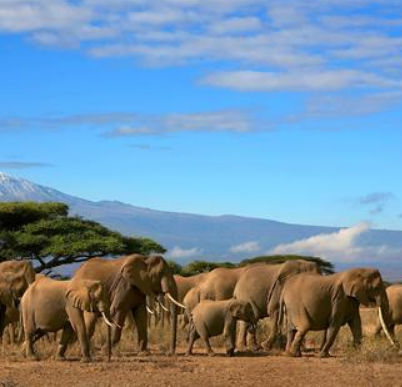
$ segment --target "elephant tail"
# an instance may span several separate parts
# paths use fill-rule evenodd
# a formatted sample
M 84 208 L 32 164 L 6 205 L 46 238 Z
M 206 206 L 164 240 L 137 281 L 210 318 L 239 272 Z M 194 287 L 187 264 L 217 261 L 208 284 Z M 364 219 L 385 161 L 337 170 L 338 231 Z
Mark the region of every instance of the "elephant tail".
M 284 325 L 286 322 L 286 306 L 283 297 L 283 295 L 280 300 L 279 309 L 279 314 L 277 322 L 278 325 L 277 326 L 279 332 L 282 332 L 283 323 Z

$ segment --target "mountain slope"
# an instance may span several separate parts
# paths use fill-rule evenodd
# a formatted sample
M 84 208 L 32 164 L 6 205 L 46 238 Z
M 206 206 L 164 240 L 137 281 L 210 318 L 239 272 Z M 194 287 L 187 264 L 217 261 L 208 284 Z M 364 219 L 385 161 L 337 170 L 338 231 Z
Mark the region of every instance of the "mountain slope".
M 67 203 L 70 207 L 71 213 L 95 220 L 124 234 L 146 236 L 153 238 L 168 248 L 171 256 L 181 262 L 201 258 L 205 259 L 238 261 L 248 257 L 263 254 L 277 246 L 307 239 L 320 234 L 339 233 L 340 228 L 288 224 L 276 221 L 227 215 L 223 216 L 209 216 L 159 211 L 134 206 L 116 201 L 103 201 L 95 202 L 68 195 L 54 189 L 35 184 L 29 181 L 0 173 L 0 201 L 58 201 Z M 399 266 L 399 260 L 394 259 L 402 250 L 402 231 L 370 230 L 358 236 L 359 252 L 367 254 L 352 264 L 372 264 L 374 258 L 379 266 L 388 266 L 394 270 L 395 265 Z M 337 267 L 347 267 L 349 263 L 340 259 Z M 383 263 L 378 256 L 378 251 L 386 251 Z M 393 254 L 390 258 L 389 250 Z

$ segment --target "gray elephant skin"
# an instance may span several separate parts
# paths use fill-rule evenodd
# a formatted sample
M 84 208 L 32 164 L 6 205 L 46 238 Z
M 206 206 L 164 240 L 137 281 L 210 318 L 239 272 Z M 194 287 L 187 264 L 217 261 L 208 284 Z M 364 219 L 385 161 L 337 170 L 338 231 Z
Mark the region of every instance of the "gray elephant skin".
M 64 359 L 67 346 L 74 332 L 78 339 L 81 349 L 82 361 L 86 362 L 90 360 L 89 338 L 86 331 L 83 313 L 88 312 L 101 313 L 109 324 L 107 317 L 110 313 L 110 301 L 107 293 L 99 281 L 87 280 L 59 281 L 44 277 L 34 282 L 25 293 L 21 300 L 21 312 L 25 335 L 25 345 L 26 357 L 35 358 L 33 343 L 49 332 L 56 332 L 62 329 L 61 337 L 56 356 L 57 359 Z M 110 329 L 108 325 L 108 348 L 110 357 Z
M 255 319 L 252 307 L 249 303 L 232 299 L 223 301 L 215 301 L 205 300 L 200 302 L 193 310 L 191 314 L 189 326 L 189 343 L 187 355 L 192 354 L 192 349 L 195 341 L 200 337 L 204 342 L 209 356 L 214 354 L 209 341 L 209 338 L 223 333 L 225 338 L 226 347 L 226 351 L 229 356 L 233 356 L 235 348 L 236 322 L 240 320 L 253 324 L 255 323 Z
M 389 307 L 384 285 L 379 270 L 368 268 L 357 268 L 326 276 L 320 276 L 312 274 L 300 274 L 289 279 L 284 286 L 281 305 L 281 310 L 285 311 L 288 324 L 288 330 L 287 353 L 292 356 L 301 356 L 300 344 L 308 331 L 325 330 L 326 334 L 320 352 L 320 357 L 329 357 L 329 351 L 342 325 L 348 324 L 352 333 L 354 344 L 359 345 L 361 340 L 362 332 L 359 308 L 360 304 L 367 306 L 377 306 L 384 317 L 384 320 L 389 322 Z

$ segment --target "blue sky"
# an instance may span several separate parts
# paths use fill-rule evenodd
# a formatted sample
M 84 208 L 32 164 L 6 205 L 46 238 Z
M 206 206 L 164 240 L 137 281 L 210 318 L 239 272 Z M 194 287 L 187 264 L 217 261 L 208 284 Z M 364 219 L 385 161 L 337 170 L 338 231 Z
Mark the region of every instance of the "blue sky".
M 402 69 L 402 1 L 334 0 L 321 1 L 313 0 L 266 1 L 256 0 L 115 0 L 64 1 L 60 0 L 0 0 L 0 170 L 75 195 L 94 200 L 113 199 L 162 210 L 208 214 L 237 214 L 303 224 L 351 226 L 367 221 L 375 228 L 402 229 Z

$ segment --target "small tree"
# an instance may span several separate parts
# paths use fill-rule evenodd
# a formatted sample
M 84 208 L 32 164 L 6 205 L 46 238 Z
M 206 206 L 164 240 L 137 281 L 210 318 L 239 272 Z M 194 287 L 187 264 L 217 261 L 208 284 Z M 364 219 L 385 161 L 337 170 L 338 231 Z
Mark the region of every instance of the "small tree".
M 190 276 L 201 273 L 208 272 L 209 272 L 214 269 L 223 267 L 226 268 L 233 268 L 237 267 L 237 265 L 233 263 L 229 262 L 216 262 L 198 261 L 199 260 L 192 262 L 183 267 L 182 271 L 182 275 L 185 276 Z
M 166 251 L 163 247 L 153 240 L 146 238 L 127 237 L 109 229 L 96 222 L 83 219 L 79 217 L 68 217 L 68 206 L 61 203 L 0 203 L 0 261 L 12 259 L 28 259 L 32 261 L 37 272 L 48 271 L 58 266 L 85 261 L 96 256 L 105 256 L 128 253 L 138 253 L 145 254 L 153 252 L 162 253 Z

